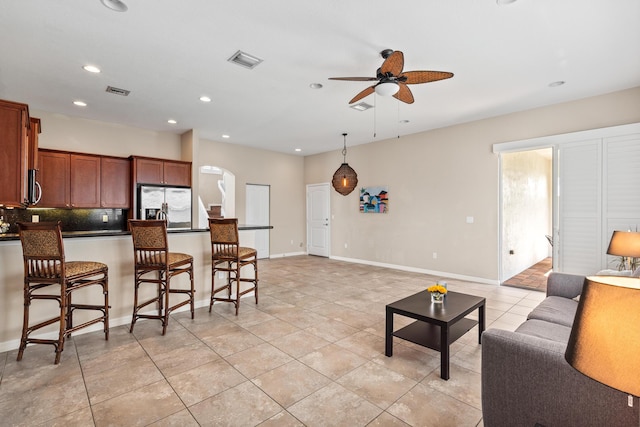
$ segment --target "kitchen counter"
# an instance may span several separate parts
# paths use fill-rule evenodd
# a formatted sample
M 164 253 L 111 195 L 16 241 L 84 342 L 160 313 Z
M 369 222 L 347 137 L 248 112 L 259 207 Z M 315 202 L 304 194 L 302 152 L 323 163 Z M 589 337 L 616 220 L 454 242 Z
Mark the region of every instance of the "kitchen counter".
M 130 231 L 112 230 L 89 230 L 85 231 L 63 231 L 63 238 L 89 237 L 112 236 L 130 235 Z M 238 227 L 239 231 L 272 229 L 274 226 L 264 226 L 241 224 Z M 208 228 L 204 229 L 192 229 L 172 230 L 168 230 L 168 233 L 172 234 L 179 233 L 190 233 L 209 232 Z M 7 233 L 5 234 L 0 234 L 0 242 L 7 241 L 19 240 L 19 235 L 16 233 Z

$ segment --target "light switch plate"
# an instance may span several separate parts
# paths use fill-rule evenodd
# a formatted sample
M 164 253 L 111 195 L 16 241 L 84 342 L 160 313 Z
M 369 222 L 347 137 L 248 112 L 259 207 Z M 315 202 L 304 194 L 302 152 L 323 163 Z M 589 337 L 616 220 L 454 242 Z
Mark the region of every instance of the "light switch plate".
M 105 213 L 102 217 L 102 221 L 103 223 L 107 223 L 108 221 L 108 215 L 106 214 Z
M 32 215 L 31 217 L 31 221 L 35 223 L 38 223 L 39 221 L 39 215 Z

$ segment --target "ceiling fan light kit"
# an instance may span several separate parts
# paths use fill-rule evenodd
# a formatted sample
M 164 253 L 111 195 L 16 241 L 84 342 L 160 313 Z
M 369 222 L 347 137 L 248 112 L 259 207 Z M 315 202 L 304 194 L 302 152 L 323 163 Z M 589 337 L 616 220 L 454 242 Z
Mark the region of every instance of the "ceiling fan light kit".
M 398 92 L 400 88 L 398 84 L 395 82 L 388 81 L 390 82 L 382 82 L 375 86 L 375 93 L 382 96 L 390 96 L 394 95 Z
M 354 169 L 350 167 L 346 161 L 346 139 L 347 133 L 343 133 L 344 144 L 342 152 L 343 156 L 343 162 L 339 168 L 335 172 L 332 179 L 332 185 L 337 192 L 345 196 L 349 194 L 354 190 L 358 183 L 357 174 Z

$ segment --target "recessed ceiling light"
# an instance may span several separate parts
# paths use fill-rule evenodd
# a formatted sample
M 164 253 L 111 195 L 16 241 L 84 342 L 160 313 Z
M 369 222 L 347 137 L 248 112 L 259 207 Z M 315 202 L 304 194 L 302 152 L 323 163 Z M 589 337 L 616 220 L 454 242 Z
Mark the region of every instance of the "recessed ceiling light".
M 497 5 L 499 5 L 499 6 L 511 4 L 517 1 L 518 0 L 496 0 Z
M 563 85 L 567 82 L 563 81 L 556 81 L 551 83 L 547 86 L 552 87 L 558 87 Z
M 167 119 L 167 123 L 172 124 L 177 124 L 177 121 L 173 119 L 169 119 L 168 121 Z
M 198 99 L 200 99 L 200 101 L 205 102 L 211 102 L 211 98 L 207 96 L 202 96 Z
M 310 86 L 310 88 L 315 89 L 319 89 L 323 88 L 323 85 L 319 83 L 312 83 L 308 86 Z
M 235 54 L 231 56 L 228 60 L 229 61 L 246 68 L 252 69 L 259 65 L 263 60 L 257 57 L 238 50 Z
M 123 2 L 119 0 L 101 0 L 101 3 L 108 8 L 115 11 L 122 12 L 126 12 L 128 9 L 127 5 Z
M 222 137 L 223 138 L 227 139 L 231 137 L 230 136 L 226 134 L 223 134 Z
M 373 106 L 365 102 L 360 102 L 362 103 L 355 104 L 349 107 L 359 111 L 365 111 L 371 108 L 373 108 Z
M 100 73 L 101 71 L 99 68 L 93 65 L 86 65 L 82 67 L 84 70 L 93 73 Z
M 303 150 L 300 148 L 296 148 L 295 150 L 296 152 L 300 152 Z
M 74 105 L 82 107 L 86 107 L 88 105 L 84 102 L 78 100 L 73 102 Z

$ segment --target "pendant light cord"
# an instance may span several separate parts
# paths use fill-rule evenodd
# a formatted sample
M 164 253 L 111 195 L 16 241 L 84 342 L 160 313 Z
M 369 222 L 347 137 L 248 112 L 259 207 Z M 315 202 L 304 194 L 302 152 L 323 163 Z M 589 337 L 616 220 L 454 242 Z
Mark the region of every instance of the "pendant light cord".
M 347 152 L 346 145 L 346 139 L 347 133 L 343 133 L 344 142 L 343 151 L 342 149 L 343 159 L 343 163 L 346 163 L 346 156 Z

